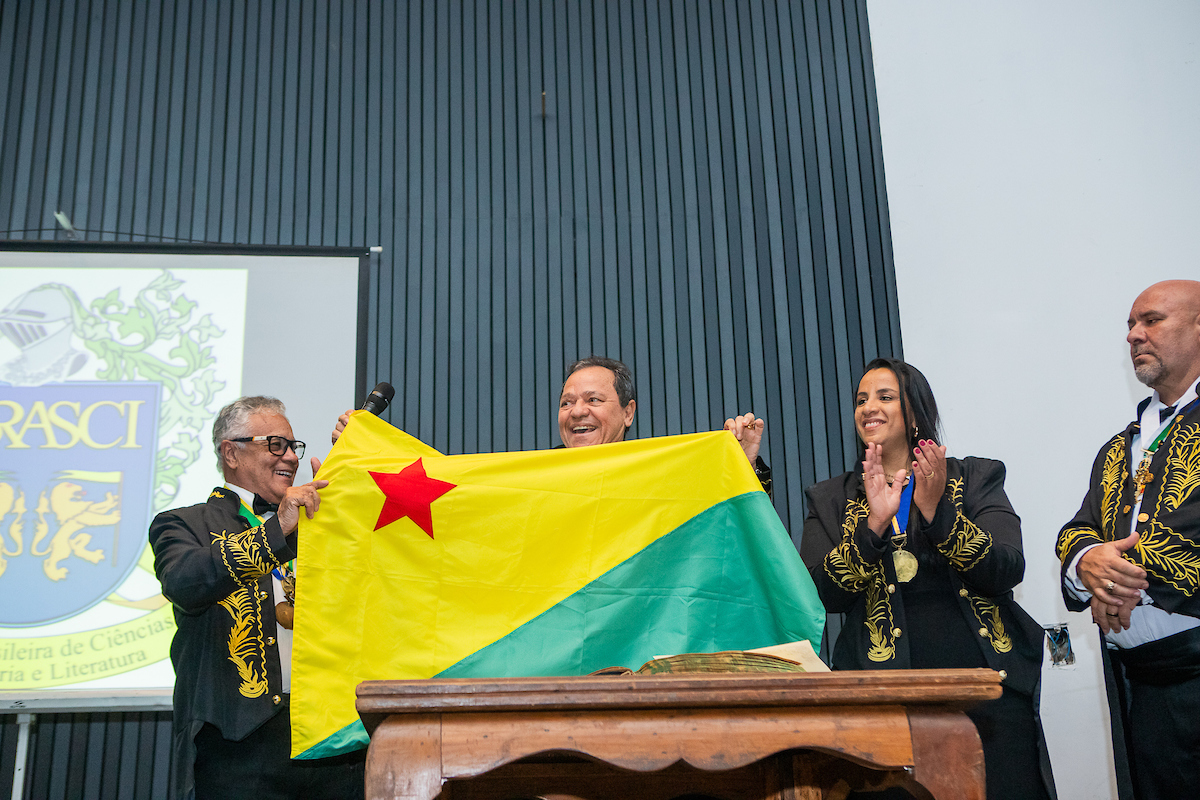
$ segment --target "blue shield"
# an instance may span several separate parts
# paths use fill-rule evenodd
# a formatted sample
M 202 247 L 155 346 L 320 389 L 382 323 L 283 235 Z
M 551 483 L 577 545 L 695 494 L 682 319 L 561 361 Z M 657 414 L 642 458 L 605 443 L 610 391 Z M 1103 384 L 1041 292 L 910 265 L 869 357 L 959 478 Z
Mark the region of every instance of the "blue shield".
M 161 386 L 150 382 L 69 382 L 30 387 L 0 386 L 0 626 L 39 626 L 75 615 L 107 598 L 129 576 L 145 546 L 153 493 Z

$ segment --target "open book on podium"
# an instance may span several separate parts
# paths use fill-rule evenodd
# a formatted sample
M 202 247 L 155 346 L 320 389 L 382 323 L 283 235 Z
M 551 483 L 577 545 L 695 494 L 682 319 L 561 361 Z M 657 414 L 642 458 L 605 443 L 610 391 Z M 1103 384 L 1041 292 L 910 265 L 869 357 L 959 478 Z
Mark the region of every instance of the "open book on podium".
M 708 653 L 689 653 L 670 656 L 659 656 L 647 662 L 636 671 L 626 667 L 610 667 L 596 671 L 592 675 L 642 675 L 716 673 L 763 673 L 826 672 L 830 670 L 818 657 L 809 641 L 803 640 L 751 650 Z

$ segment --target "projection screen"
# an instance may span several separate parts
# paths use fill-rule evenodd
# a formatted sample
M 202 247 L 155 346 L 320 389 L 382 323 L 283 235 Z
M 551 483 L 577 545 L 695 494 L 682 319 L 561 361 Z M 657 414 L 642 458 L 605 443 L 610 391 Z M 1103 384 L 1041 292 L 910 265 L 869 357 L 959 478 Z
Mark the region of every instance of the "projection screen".
M 295 435 L 309 445 L 297 481 L 311 480 L 307 456 L 325 457 L 336 416 L 365 396 L 365 287 L 370 254 L 364 249 L 171 247 L 157 245 L 0 242 L 0 697 L 10 709 L 29 702 L 77 707 L 112 705 L 104 699 L 139 693 L 168 704 L 173 678 L 168 655 L 174 628 L 171 606 L 161 595 L 146 534 L 150 520 L 161 510 L 202 502 L 221 481 L 211 441 L 212 422 L 219 408 L 243 394 L 268 394 L 286 403 Z

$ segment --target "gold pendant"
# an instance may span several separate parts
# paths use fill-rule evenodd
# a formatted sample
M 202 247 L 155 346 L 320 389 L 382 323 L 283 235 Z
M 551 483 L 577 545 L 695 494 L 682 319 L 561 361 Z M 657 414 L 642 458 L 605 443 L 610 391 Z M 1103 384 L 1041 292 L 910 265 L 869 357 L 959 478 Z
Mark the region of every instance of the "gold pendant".
M 280 602 L 275 606 L 276 619 L 277 623 L 282 627 L 289 630 L 293 628 L 294 620 L 294 607 L 285 602 Z
M 915 556 L 909 551 L 902 549 L 898 549 L 892 552 L 893 563 L 897 579 L 900 583 L 906 583 L 912 580 L 918 572 L 918 562 Z
M 1145 490 L 1153 479 L 1152 473 L 1148 472 L 1152 454 L 1147 450 L 1144 454 L 1135 472 L 1134 478 L 1135 482 L 1135 496 L 1137 500 L 1140 500 Z
M 1137 500 L 1140 500 L 1146 489 L 1153 479 L 1153 476 L 1144 465 L 1138 469 L 1135 475 L 1135 495 Z

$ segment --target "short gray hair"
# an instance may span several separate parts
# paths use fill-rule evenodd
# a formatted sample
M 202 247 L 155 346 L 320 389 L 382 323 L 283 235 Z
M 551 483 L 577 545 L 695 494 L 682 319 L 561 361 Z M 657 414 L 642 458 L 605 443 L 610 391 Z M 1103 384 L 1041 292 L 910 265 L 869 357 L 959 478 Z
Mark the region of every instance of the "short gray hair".
M 218 460 L 218 470 L 224 474 L 224 467 L 219 445 L 224 441 L 246 436 L 249 419 L 256 414 L 265 413 L 277 414 L 286 417 L 286 408 L 280 400 L 266 396 L 245 396 L 237 399 L 220 410 L 214 423 L 212 437 L 214 449 Z M 243 448 L 244 443 L 236 443 Z
M 601 367 L 614 372 L 614 388 L 618 395 L 619 404 L 623 407 L 628 406 L 629 402 L 636 399 L 636 392 L 632 373 L 629 367 L 620 361 L 605 357 L 592 355 L 574 362 L 567 367 L 566 374 L 564 381 L 577 371 L 588 367 Z

